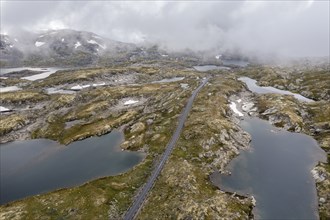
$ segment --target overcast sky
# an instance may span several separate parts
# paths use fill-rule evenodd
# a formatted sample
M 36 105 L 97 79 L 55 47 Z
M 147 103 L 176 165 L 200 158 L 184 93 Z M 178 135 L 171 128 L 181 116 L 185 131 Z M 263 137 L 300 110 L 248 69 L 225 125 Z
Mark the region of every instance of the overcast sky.
M 156 42 L 169 49 L 179 50 L 187 48 L 194 50 L 208 50 L 214 48 L 237 50 L 247 53 L 264 54 L 275 54 L 291 56 L 329 56 L 329 12 L 330 4 L 328 0 L 292 1 L 196 1 L 163 2 L 159 1 L 153 2 L 87 1 L 1 1 L 1 32 L 10 34 L 19 29 L 24 29 L 36 31 L 42 29 L 56 29 L 67 28 L 90 31 L 109 38 L 125 42 L 141 43 L 148 42 Z

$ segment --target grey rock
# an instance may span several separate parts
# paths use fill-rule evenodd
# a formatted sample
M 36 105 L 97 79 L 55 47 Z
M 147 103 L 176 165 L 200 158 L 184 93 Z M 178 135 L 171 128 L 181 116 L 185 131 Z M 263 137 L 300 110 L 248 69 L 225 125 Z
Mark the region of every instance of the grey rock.
M 277 113 L 278 111 L 276 107 L 271 107 L 273 108 L 270 108 L 263 112 L 262 115 L 269 115 Z
M 321 203 L 325 203 L 326 201 L 326 199 L 322 197 L 319 199 L 320 204 Z

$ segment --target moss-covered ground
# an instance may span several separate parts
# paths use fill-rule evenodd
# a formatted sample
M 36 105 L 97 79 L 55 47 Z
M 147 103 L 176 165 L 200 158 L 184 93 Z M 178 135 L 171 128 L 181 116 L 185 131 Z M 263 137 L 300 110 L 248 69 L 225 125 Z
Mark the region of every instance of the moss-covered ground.
M 137 64 L 62 71 L 42 80 L 34 82 L 22 82 L 22 91 L 3 93 L 0 97 L 0 104 L 9 106 L 19 110 L 1 115 L 0 131 L 3 140 L 9 141 L 14 140 L 17 131 L 25 132 L 29 138 L 48 138 L 67 144 L 73 141 L 110 132 L 113 128 L 123 128 L 125 140 L 121 147 L 127 150 L 140 150 L 146 152 L 145 160 L 128 172 L 115 176 L 102 178 L 73 188 L 59 190 L 13 202 L 0 207 L 0 219 L 120 219 L 131 203 L 134 197 L 149 176 L 150 172 L 165 148 L 177 124 L 177 119 L 193 89 L 197 87 L 199 79 L 205 75 L 186 68 L 185 63 L 162 62 L 150 62 L 143 65 Z M 201 91 L 195 101 L 180 138 L 169 160 L 156 183 L 137 219 L 249 219 L 252 206 L 251 198 L 243 198 L 223 192 L 212 185 L 208 176 L 214 169 L 224 171 L 225 167 L 240 149 L 247 147 L 248 139 L 244 133 L 232 119 L 228 103 L 229 96 L 245 90 L 244 85 L 235 79 L 239 76 L 248 76 L 257 80 L 262 85 L 269 85 L 299 93 L 318 101 L 313 103 L 301 103 L 290 96 L 270 95 L 269 94 L 256 96 L 256 104 L 260 114 L 275 106 L 277 110 L 273 115 L 281 113 L 281 117 L 288 119 L 276 125 L 285 126 L 289 121 L 291 130 L 303 132 L 313 136 L 328 153 L 329 144 L 329 83 L 328 72 L 323 69 L 296 70 L 263 66 L 254 66 L 235 71 L 211 71 L 213 78 Z M 56 86 L 64 88 L 69 85 L 107 81 L 112 82 L 132 75 L 136 78 L 129 83 L 112 84 L 102 87 L 84 89 L 74 94 L 46 94 L 43 89 Z M 327 219 L 330 215 L 327 206 L 329 199 L 329 185 L 323 183 L 318 185 L 319 196 L 327 196 L 327 203 L 320 207 L 320 218 Z M 185 77 L 183 81 L 168 83 L 152 83 L 153 81 L 177 76 Z M 139 100 L 139 104 L 130 106 L 122 104 L 129 99 Z M 325 169 L 329 174 L 329 164 L 320 164 Z M 189 85 L 188 89 L 182 88 L 180 83 L 185 83 Z M 267 119 L 270 114 L 262 116 Z

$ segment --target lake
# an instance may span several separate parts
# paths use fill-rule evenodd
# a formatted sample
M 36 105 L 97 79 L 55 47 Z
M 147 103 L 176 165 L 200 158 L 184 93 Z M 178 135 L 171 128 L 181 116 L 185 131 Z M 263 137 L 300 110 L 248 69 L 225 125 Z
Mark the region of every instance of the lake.
M 312 176 L 311 171 L 318 161 L 326 162 L 326 153 L 319 147 L 314 139 L 304 134 L 294 133 L 272 126 L 269 122 L 256 118 L 245 118 L 241 122 L 241 127 L 252 136 L 251 150 L 241 151 L 240 155 L 232 160 L 229 164 L 227 168 L 231 175 L 227 175 L 216 173 L 211 174 L 211 179 L 214 185 L 225 191 L 232 192 L 236 192 L 243 195 L 253 195 L 256 200 L 256 206 L 254 210 L 255 219 L 318 219 L 318 206 L 315 182 Z
M 194 69 L 201 72 L 204 72 L 212 70 L 230 70 L 230 68 L 228 67 L 223 66 L 209 65 L 201 65 L 199 66 L 193 66 Z
M 40 139 L 21 141 L 17 141 L 5 144 L 1 144 L 0 151 L 0 168 L 1 174 L 0 185 L 0 204 L 2 204 L 29 196 L 47 192 L 62 188 L 77 186 L 89 181 L 102 177 L 116 175 L 124 172 L 130 169 L 142 161 L 145 155 L 143 153 L 122 151 L 119 146 L 124 137 L 122 133 L 118 131 L 114 131 L 110 133 L 99 137 L 92 137 L 81 141 L 77 141 L 65 146 L 58 144 L 57 142 L 45 139 Z
M 24 67 L 20 67 L 18 68 L 1 68 L 0 71 L 0 75 L 8 74 L 9 73 L 13 72 L 17 72 L 25 70 L 35 71 L 42 72 L 31 76 L 22 77 L 20 78 L 32 81 L 33 81 L 46 78 L 52 74 L 60 70 L 64 70 L 68 68 L 48 67 L 50 68 L 38 68 Z
M 242 60 L 237 60 L 231 59 L 233 60 L 221 60 L 223 65 L 226 66 L 234 66 L 241 67 L 245 67 L 249 65 L 249 62 Z
M 248 77 L 241 77 L 237 79 L 245 83 L 250 91 L 260 94 L 274 93 L 275 94 L 293 95 L 295 98 L 301 101 L 310 102 L 314 102 L 314 100 L 307 98 L 299 94 L 293 93 L 289 91 L 283 90 L 278 89 L 273 87 L 267 87 L 259 86 L 257 85 L 257 81 Z

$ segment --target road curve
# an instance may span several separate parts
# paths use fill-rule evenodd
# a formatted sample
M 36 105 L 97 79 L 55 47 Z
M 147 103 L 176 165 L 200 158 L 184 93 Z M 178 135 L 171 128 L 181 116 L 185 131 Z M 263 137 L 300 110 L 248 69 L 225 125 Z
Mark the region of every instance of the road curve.
M 135 218 L 143 204 L 146 198 L 148 193 L 153 186 L 157 178 L 169 157 L 178 139 L 179 138 L 185 122 L 192 107 L 193 102 L 195 98 L 201 89 L 208 81 L 211 78 L 209 77 L 203 79 L 202 83 L 199 86 L 192 94 L 188 101 L 187 105 L 185 106 L 184 110 L 179 117 L 179 123 L 171 139 L 167 145 L 166 149 L 161 158 L 157 166 L 153 170 L 151 175 L 146 183 L 140 192 L 136 197 L 130 208 L 129 208 L 124 217 L 124 220 L 131 220 Z

